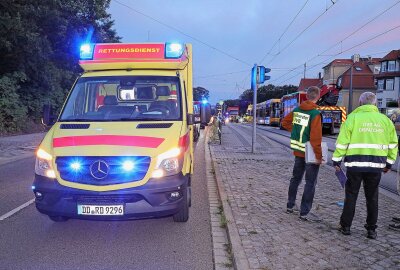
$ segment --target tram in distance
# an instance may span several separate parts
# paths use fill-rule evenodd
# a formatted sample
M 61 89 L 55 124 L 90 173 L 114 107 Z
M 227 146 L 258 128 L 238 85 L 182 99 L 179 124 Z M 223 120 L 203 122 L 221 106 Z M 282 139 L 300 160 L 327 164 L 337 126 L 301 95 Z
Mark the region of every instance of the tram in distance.
M 257 124 L 274 126 L 279 126 L 280 122 L 280 112 L 281 114 L 280 104 L 281 100 L 279 99 L 271 99 L 264 102 L 258 103 L 256 106 L 256 122 Z

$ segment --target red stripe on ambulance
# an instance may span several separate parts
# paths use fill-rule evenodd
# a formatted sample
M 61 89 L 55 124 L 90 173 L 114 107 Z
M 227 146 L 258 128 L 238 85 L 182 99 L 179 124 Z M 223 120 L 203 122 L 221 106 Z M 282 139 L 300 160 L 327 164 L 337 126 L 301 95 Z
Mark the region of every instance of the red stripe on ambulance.
M 131 146 L 149 148 L 156 148 L 166 139 L 162 138 L 141 136 L 132 136 L 110 135 L 97 135 L 93 136 L 73 136 L 54 138 L 53 141 L 53 148 L 60 147 L 82 146 L 93 145 L 106 145 L 127 146 Z

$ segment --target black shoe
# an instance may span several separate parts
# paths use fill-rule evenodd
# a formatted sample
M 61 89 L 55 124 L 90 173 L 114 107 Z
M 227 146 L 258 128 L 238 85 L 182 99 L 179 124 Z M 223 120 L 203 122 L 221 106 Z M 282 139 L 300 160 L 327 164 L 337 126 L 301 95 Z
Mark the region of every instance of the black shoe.
M 350 227 L 344 227 L 340 225 L 339 224 L 339 228 L 338 230 L 344 235 L 349 235 L 351 234 Z
M 375 239 L 377 238 L 377 234 L 375 230 L 367 230 L 367 238 L 371 239 Z

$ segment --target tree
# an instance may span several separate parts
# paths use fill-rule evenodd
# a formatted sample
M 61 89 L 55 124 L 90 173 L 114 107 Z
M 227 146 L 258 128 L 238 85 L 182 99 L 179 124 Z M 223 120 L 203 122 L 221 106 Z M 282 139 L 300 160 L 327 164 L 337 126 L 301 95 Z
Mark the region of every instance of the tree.
M 196 101 L 200 101 L 204 98 L 208 100 L 209 98 L 209 90 L 206 89 L 202 87 L 194 87 L 193 90 L 193 100 Z
M 267 100 L 277 98 L 279 99 L 284 95 L 291 93 L 296 92 L 298 87 L 293 85 L 275 86 L 271 84 L 267 84 L 269 85 L 264 85 L 258 88 L 257 91 L 257 103 L 263 102 Z M 247 89 L 249 90 L 245 90 L 240 96 L 240 99 L 243 100 L 247 101 L 251 103 L 253 102 L 253 92 L 251 89 Z
M 46 103 L 52 103 L 56 108 L 60 108 L 70 88 L 81 69 L 78 64 L 79 45 L 85 41 L 98 42 L 118 42 L 120 38 L 112 28 L 114 24 L 107 11 L 111 0 L 22 0 L 18 1 L 4 0 L 0 2 L 0 55 L 0 77 L 1 89 L 8 93 L 2 93 L 8 105 L 17 104 L 21 109 L 17 114 L 24 113 L 28 116 L 27 121 L 38 121 L 41 115 L 42 105 Z M 0 127 L 0 133 L 21 130 L 21 126 L 10 122 L 15 122 L 16 117 L 5 116 L 11 112 L 7 109 L 0 113 L 0 122 L 6 121 Z

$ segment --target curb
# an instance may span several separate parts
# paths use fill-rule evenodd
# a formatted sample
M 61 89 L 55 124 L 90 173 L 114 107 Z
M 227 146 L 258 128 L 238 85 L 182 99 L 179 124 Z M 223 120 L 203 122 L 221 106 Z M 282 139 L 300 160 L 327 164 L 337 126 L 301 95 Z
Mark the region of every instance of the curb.
M 220 199 L 227 222 L 227 228 L 226 226 L 227 234 L 228 238 L 231 244 L 231 248 L 233 257 L 233 263 L 234 269 L 243 270 L 250 269 L 248 261 L 243 247 L 241 244 L 241 240 L 236 226 L 231 208 L 228 202 L 228 198 L 224 189 L 221 176 L 219 170 L 216 169 L 215 163 L 213 159 L 213 153 L 208 144 L 209 138 L 207 135 L 205 151 L 206 155 L 206 163 L 210 162 L 211 166 L 214 170 L 215 174 L 215 179 Z

